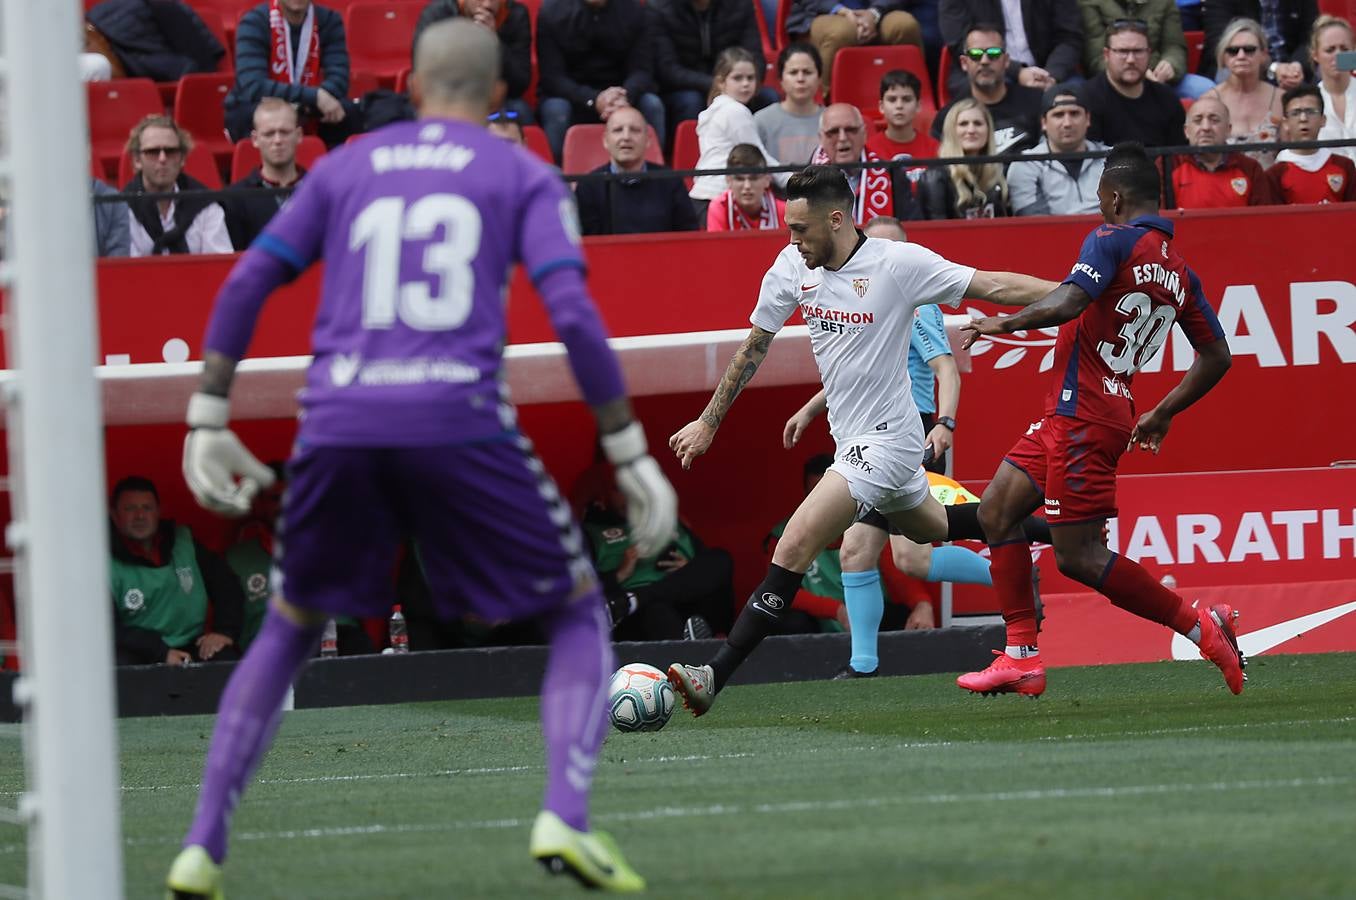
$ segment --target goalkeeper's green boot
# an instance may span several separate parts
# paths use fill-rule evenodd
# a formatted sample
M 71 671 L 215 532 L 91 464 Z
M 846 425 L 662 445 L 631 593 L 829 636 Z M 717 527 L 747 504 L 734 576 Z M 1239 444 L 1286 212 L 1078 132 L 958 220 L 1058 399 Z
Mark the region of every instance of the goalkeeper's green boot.
M 569 827 L 554 813 L 542 810 L 535 821 L 530 840 L 530 854 L 553 874 L 570 874 L 586 887 L 622 893 L 644 892 L 646 885 L 644 879 L 629 866 L 610 835 L 600 831 L 580 832 Z
M 184 848 L 174 861 L 167 879 L 167 900 L 224 900 L 221 867 L 213 861 L 207 851 L 201 846 L 193 845 Z

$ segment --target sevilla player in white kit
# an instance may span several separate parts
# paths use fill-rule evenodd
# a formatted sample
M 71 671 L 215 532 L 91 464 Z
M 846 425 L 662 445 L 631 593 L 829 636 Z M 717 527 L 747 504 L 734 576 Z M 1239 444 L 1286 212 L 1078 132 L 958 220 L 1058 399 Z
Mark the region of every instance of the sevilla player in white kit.
M 1054 287 L 1053 283 L 1018 274 L 984 272 L 948 261 L 922 246 L 866 237 L 852 223 L 854 196 L 843 173 L 834 167 L 811 166 L 789 179 L 786 218 L 791 240 L 765 275 L 748 338 L 731 361 L 705 412 L 670 438 L 670 446 L 686 468 L 708 448 L 736 396 L 753 377 L 777 331 L 799 306 L 809 327 L 813 352 L 826 390 L 830 430 L 837 446 L 834 464 L 789 520 L 768 570 L 714 658 L 706 665 L 673 664 L 668 678 L 695 716 L 704 714 L 736 668 L 768 634 L 775 633 L 814 557 L 855 522 L 875 508 L 910 539 L 927 543 L 947 539 L 947 512 L 931 495 L 922 462 L 925 441 L 906 366 L 915 306 L 932 303 L 955 305 L 965 296 L 1020 307 L 1036 301 Z

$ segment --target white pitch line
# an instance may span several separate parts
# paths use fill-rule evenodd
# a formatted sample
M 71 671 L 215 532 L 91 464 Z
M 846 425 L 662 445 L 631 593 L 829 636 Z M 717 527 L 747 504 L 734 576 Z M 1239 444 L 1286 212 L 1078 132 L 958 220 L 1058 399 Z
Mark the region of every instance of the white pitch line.
M 1014 743 L 1069 743 L 1131 737 L 1142 737 L 1262 728 L 1283 728 L 1356 722 L 1356 715 L 1326 719 L 1282 720 L 1263 722 L 1247 722 L 1154 729 L 1132 730 L 1080 735 L 1073 734 L 1042 736 Z M 396 772 L 257 779 L 254 783 L 269 785 L 314 784 L 506 774 L 544 771 L 544 764 L 449 769 L 420 772 Z M 850 754 L 921 749 L 928 750 L 989 743 L 992 739 L 979 740 L 902 742 L 880 745 L 838 747 L 830 746 L 789 751 L 787 755 L 801 756 L 812 753 Z M 742 752 L 719 754 L 668 755 L 628 758 L 616 764 L 661 764 L 757 758 L 779 755 L 773 750 L 758 753 Z M 200 783 L 157 785 L 123 785 L 121 789 L 124 794 L 200 789 Z M 0 797 L 18 797 L 23 791 L 0 791 Z
M 819 799 L 752 804 L 717 804 L 698 806 L 663 806 L 645 810 L 594 813 L 593 820 L 605 822 L 627 822 L 753 814 L 762 815 L 833 812 L 908 805 L 941 805 L 1126 798 L 1142 796 L 1337 787 L 1356 783 L 1356 776 L 1322 776 L 1288 779 L 1166 783 L 1118 786 L 1065 787 L 993 792 L 911 794 L 828 800 Z M 370 824 L 259 832 L 241 832 L 232 837 L 237 841 L 275 841 L 375 835 L 503 830 L 529 827 L 532 818 L 502 818 L 418 824 Z M 124 841 L 129 846 L 145 846 L 177 843 L 179 836 L 131 837 Z M 18 843 L 0 845 L 0 854 L 14 853 L 27 845 Z

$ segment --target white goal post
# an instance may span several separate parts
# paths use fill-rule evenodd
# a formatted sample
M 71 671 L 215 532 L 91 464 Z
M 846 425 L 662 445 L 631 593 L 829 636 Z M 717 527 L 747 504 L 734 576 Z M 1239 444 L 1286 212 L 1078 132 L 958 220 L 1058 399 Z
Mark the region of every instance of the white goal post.
M 97 358 L 94 259 L 86 96 L 78 76 L 82 5 L 76 0 L 3 0 L 0 41 L 7 157 L 0 164 L 8 189 L 9 238 L 0 279 L 7 286 L 6 332 L 8 360 L 15 373 L 5 386 L 13 518 L 5 536 L 16 559 L 16 589 L 24 671 L 14 693 L 25 709 L 24 735 L 28 792 L 21 807 L 29 827 L 29 898 L 123 897 L 123 882 L 111 619 L 107 578 L 108 539 L 100 400 L 91 365 Z

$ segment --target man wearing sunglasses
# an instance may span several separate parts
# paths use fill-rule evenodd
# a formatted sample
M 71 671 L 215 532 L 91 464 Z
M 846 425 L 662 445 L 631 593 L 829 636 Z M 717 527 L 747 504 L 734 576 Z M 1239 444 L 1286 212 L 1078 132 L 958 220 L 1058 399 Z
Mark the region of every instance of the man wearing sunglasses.
M 1088 136 L 1109 146 L 1124 141 L 1137 141 L 1148 147 L 1179 146 L 1184 143 L 1183 123 L 1186 116 L 1174 89 L 1147 77 L 1151 52 L 1148 36 L 1142 23 L 1120 20 L 1108 27 L 1103 43 L 1104 73 L 1089 80 L 1084 86 L 1083 95 L 1093 119 Z
M 998 154 L 1019 152 L 1035 145 L 1040 137 L 1040 122 L 1043 91 L 1022 83 L 1011 83 L 1005 76 L 1010 61 L 1001 29 L 997 25 L 979 24 L 966 35 L 961 62 L 967 81 L 966 87 L 933 119 L 931 135 L 940 141 L 942 126 L 953 103 L 970 95 L 985 104 L 994 121 L 994 149 Z
M 1042 91 L 1077 74 L 1082 51 L 1083 29 L 1077 0 L 941 0 L 939 13 L 942 38 L 956 58 L 958 65 L 945 75 L 948 87 L 953 96 L 965 90 L 964 69 L 958 63 L 967 45 L 966 36 L 984 23 L 996 26 L 1002 39 L 996 46 L 1005 47 L 1004 74 L 1009 81 Z
M 135 199 L 129 202 L 130 256 L 137 257 L 165 254 L 233 253 L 222 207 L 216 203 L 192 197 L 171 200 Z M 156 193 L 176 193 L 182 190 L 206 190 L 207 186 L 182 172 L 192 139 L 167 116 L 152 114 L 133 127 L 126 147 L 137 175 L 122 189 L 129 194 Z

